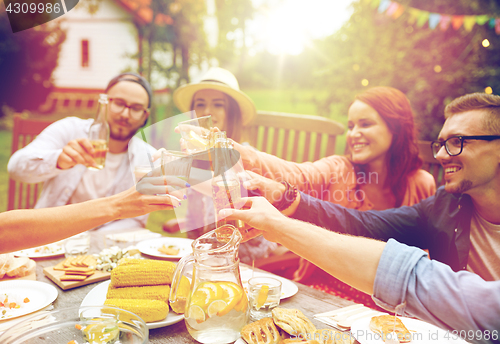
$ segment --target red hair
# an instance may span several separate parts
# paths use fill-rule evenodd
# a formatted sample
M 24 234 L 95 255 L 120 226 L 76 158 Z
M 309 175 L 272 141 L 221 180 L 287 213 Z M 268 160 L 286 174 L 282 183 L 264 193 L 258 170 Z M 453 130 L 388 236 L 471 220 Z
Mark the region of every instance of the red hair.
M 360 101 L 372 107 L 381 117 L 384 120 L 393 136 L 391 145 L 387 154 L 387 166 L 388 174 L 385 185 L 390 187 L 396 197 L 396 202 L 397 206 L 401 205 L 406 189 L 408 176 L 421 167 L 422 161 L 419 157 L 419 150 L 416 141 L 416 130 L 414 120 L 414 115 L 408 98 L 400 91 L 394 88 L 388 87 L 374 87 L 356 96 L 355 99 Z

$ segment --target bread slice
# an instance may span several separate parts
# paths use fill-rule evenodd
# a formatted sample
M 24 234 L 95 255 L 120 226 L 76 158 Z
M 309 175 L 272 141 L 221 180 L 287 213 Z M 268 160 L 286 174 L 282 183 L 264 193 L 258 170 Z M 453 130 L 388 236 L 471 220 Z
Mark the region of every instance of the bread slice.
M 277 344 L 280 342 L 281 338 L 280 334 L 273 321 L 271 318 L 264 318 L 249 324 L 243 327 L 241 334 L 244 340 L 249 344 Z
M 1 254 L 0 257 L 0 279 L 4 277 L 7 272 L 10 268 L 14 261 L 14 256 L 12 253 L 9 253 L 5 254 Z
M 22 277 L 27 276 L 33 272 L 35 271 L 36 267 L 36 263 L 34 260 L 30 259 L 29 260 L 29 261 L 28 265 L 27 265 L 25 270 L 20 272 L 20 274 L 16 277 Z
M 314 325 L 300 310 L 296 309 L 288 309 L 277 307 L 272 310 L 272 316 L 274 323 L 286 332 L 291 335 L 296 336 L 302 336 L 302 338 L 307 338 L 307 334 L 311 335 L 316 331 L 316 327 Z
M 20 258 L 15 258 L 13 263 L 9 268 L 7 271 L 7 276 L 12 277 L 21 277 L 25 276 L 26 271 L 30 265 L 30 259 L 27 257 L 18 257 Z
M 385 343 L 387 335 L 395 331 L 397 335 L 398 339 L 400 343 L 407 343 L 411 341 L 411 334 L 409 330 L 405 326 L 399 318 L 391 315 L 383 315 L 377 316 L 371 318 L 369 326 L 372 331 L 380 335 Z M 396 318 L 396 326 L 393 325 Z

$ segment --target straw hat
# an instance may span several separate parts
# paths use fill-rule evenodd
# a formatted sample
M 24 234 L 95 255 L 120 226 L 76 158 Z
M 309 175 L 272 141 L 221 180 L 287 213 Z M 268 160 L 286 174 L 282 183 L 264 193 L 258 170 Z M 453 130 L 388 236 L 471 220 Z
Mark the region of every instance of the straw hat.
M 236 78 L 232 73 L 225 69 L 217 67 L 211 67 L 198 83 L 193 83 L 181 86 L 174 92 L 173 97 L 174 102 L 178 109 L 183 112 L 191 111 L 190 110 L 193 97 L 196 92 L 203 89 L 211 89 L 220 91 L 232 97 L 239 105 L 242 116 L 242 124 L 246 125 L 252 120 L 256 113 L 256 108 L 252 100 L 247 95 L 240 91 L 238 82 Z

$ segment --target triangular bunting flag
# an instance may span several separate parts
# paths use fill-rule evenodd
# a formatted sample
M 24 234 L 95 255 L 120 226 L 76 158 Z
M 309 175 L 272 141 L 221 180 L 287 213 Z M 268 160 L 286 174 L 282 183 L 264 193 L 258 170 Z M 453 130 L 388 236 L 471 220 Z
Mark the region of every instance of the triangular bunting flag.
M 421 11 L 417 20 L 417 27 L 423 27 L 428 20 L 429 16 L 429 12 L 425 11 Z
M 464 18 L 463 25 L 466 31 L 468 32 L 472 31 L 473 28 L 476 23 L 476 16 L 464 16 Z
M 390 0 L 361 0 L 362 3 L 367 5 L 369 4 L 380 13 L 384 13 L 394 19 L 399 18 L 406 10 L 409 14 L 407 21 L 409 25 L 417 24 L 417 27 L 423 27 L 429 21 L 429 28 L 433 30 L 439 25 L 440 31 L 446 31 L 451 24 L 454 30 L 458 30 L 463 26 L 467 32 L 471 32 L 476 24 L 481 25 L 488 23 L 489 28 L 494 29 L 497 34 L 500 35 L 500 18 L 492 18 L 489 14 L 479 15 L 451 15 L 436 13 L 430 13 L 426 11 L 411 7 L 406 7 L 400 4 L 399 2 Z
M 452 19 L 451 16 L 447 15 L 443 15 L 442 14 L 440 23 L 439 23 L 441 31 L 446 31 L 448 28 L 450 24 Z
M 385 12 L 390 6 L 391 5 L 391 1 L 389 0 L 381 0 L 380 4 L 378 8 L 378 12 L 381 13 Z
M 399 5 L 397 2 L 391 2 L 390 6 L 387 8 L 386 15 L 391 16 L 392 16 L 397 9 Z
M 395 19 L 399 18 L 403 13 L 405 10 L 405 8 L 401 5 L 398 3 L 396 3 L 398 7 L 397 8 L 392 15 L 392 18 Z
M 476 21 L 478 25 L 483 25 L 490 19 L 489 15 L 478 15 L 480 16 L 476 16 Z
M 429 16 L 429 28 L 433 30 L 434 29 L 435 29 L 440 22 L 441 18 L 441 15 L 436 13 L 430 13 Z
M 413 8 L 409 8 L 408 11 L 410 16 L 409 16 L 408 20 L 408 24 L 413 25 L 416 21 L 419 16 L 421 11 L 417 9 Z
M 496 20 L 495 18 L 491 18 L 488 23 L 490 29 L 496 28 L 495 27 Z
M 464 16 L 462 15 L 453 15 L 452 18 L 452 25 L 453 29 L 458 30 L 462 25 L 464 20 Z

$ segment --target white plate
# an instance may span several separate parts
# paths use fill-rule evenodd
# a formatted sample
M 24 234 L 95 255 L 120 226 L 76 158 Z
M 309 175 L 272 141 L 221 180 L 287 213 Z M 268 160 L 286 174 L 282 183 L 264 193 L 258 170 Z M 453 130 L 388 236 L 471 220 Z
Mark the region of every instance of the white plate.
M 412 339 L 410 344 L 441 344 L 452 343 L 456 344 L 461 343 L 465 344 L 468 343 L 454 335 L 450 332 L 439 328 L 435 326 L 420 320 L 402 317 L 404 318 L 400 318 L 405 326 L 412 334 Z M 351 326 L 351 332 L 360 344 L 383 344 L 383 340 L 377 335 L 369 329 L 369 323 L 372 318 L 363 318 L 354 322 Z
M 139 242 L 136 246 L 141 253 L 156 257 L 163 258 L 181 258 L 193 252 L 191 246 L 193 239 L 170 237 L 162 237 L 162 238 L 146 240 Z M 172 245 L 180 250 L 177 255 L 167 255 L 159 252 L 157 249 L 164 245 L 168 247 L 168 246 Z
M 21 257 L 23 256 L 31 258 L 39 258 L 54 257 L 64 255 L 65 251 L 63 245 L 63 241 L 58 242 L 22 250 L 12 253 L 16 256 Z
M 46 307 L 52 303 L 58 297 L 58 292 L 56 288 L 49 284 L 37 281 L 25 280 L 15 280 L 9 281 L 0 282 L 0 294 L 15 295 L 23 300 L 27 297 L 31 301 L 24 304 L 18 309 L 8 309 L 5 315 L 5 318 L 1 318 L 1 312 L 0 315 L 0 320 L 9 320 L 37 311 Z
M 291 281 L 285 278 L 278 276 L 266 273 L 260 272 L 254 272 L 253 276 L 252 275 L 252 269 L 248 268 L 241 268 L 241 277 L 243 286 L 248 293 L 248 281 L 251 277 L 261 277 L 261 276 L 268 277 L 276 278 L 282 282 L 281 299 L 285 299 L 290 297 L 294 295 L 298 292 L 298 287 Z
M 109 280 L 99 284 L 90 291 L 85 297 L 82 302 L 80 306 L 96 306 L 104 305 L 106 298 L 108 287 L 111 281 Z M 156 322 L 146 323 L 146 324 L 149 329 L 153 329 L 170 325 L 174 324 L 184 319 L 184 314 L 179 315 L 170 310 L 168 316 L 164 320 Z

